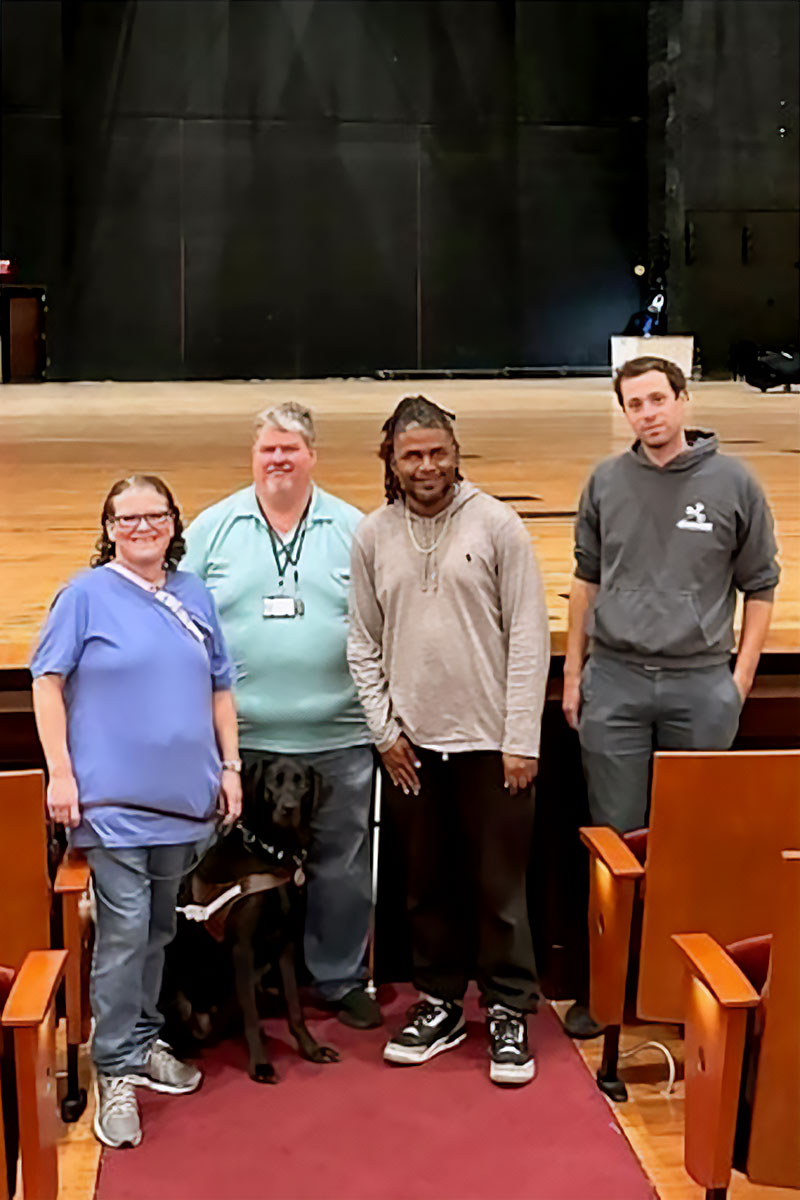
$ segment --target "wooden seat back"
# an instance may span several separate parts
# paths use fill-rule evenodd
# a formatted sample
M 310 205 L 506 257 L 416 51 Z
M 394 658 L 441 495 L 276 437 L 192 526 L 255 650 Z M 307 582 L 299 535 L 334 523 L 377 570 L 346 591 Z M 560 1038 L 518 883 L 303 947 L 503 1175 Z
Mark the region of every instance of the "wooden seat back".
M 0 772 L 0 963 L 18 970 L 30 949 L 46 949 L 50 944 L 50 916 L 52 896 L 48 871 L 44 776 L 42 771 Z
M 16 1109 L 16 1091 L 13 1078 L 13 1054 L 11 1034 L 6 1032 L 0 1023 L 0 1200 L 8 1200 L 15 1181 L 18 1132 Z M 11 970 L 0 965 L 0 1017 L 13 983 L 14 974 Z
M 55 993 L 66 968 L 66 953 L 49 951 L 52 889 L 48 871 L 44 774 L 40 770 L 0 772 L 0 964 L 12 969 L 17 979 L 7 1002 L 0 1009 L 6 1037 L 14 1036 L 16 1089 L 24 1194 L 54 1200 L 58 1189 L 56 1142 L 58 1127 L 55 1087 Z M 0 1193 L 2 1199 L 5 1177 L 4 1170 Z
M 688 1173 L 704 1188 L 724 1195 L 729 1184 L 735 1151 L 751 1182 L 775 1187 L 800 1188 L 800 924 L 800 850 L 792 849 L 775 862 L 776 886 L 772 887 L 773 911 L 770 923 L 768 972 L 764 986 L 758 991 L 759 980 L 744 971 L 740 944 L 724 948 L 707 933 L 676 934 L 673 939 L 687 966 L 685 1020 L 685 1163 Z
M 33 950 L 25 958 L 2 1011 L 2 1023 L 6 1031 L 13 1031 L 16 1091 L 22 1183 L 25 1197 L 37 1200 L 57 1200 L 59 1189 L 57 1145 L 59 1129 L 56 1089 L 55 1062 L 56 994 L 63 980 L 67 956 L 67 951 Z
M 792 849 L 782 855 L 782 878 L 773 920 L 773 934 L 770 973 L 764 993 L 764 1024 L 758 1059 L 747 1164 L 748 1177 L 755 1183 L 800 1189 L 800 849 Z
M 645 1020 L 676 1022 L 683 1021 L 684 989 L 682 957 L 671 935 L 706 931 L 721 944 L 772 931 L 777 863 L 784 847 L 800 845 L 800 750 L 787 751 L 697 752 L 659 752 L 655 756 L 636 1014 Z

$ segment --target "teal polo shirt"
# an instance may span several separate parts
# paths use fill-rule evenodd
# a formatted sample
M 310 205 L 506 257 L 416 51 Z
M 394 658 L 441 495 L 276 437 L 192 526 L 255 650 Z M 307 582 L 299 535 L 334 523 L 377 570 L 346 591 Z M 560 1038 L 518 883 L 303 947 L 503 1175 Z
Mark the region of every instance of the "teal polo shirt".
M 317 752 L 367 744 L 370 739 L 346 660 L 351 541 L 362 514 L 356 508 L 314 486 L 298 568 L 297 596 L 304 602 L 303 615 L 290 618 L 264 617 L 264 598 L 279 593 L 278 573 L 267 526 L 252 484 L 200 513 L 185 533 L 187 552 L 180 566 L 197 574 L 213 594 L 235 672 L 234 690 L 239 718 L 240 743 L 243 749 L 285 753 Z M 286 574 L 285 595 L 295 594 L 292 569 Z

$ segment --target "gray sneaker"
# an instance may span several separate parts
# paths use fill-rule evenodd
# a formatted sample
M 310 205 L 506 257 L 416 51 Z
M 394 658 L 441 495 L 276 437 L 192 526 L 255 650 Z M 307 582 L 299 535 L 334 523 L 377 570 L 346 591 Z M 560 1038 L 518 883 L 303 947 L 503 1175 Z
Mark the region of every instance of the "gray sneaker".
M 167 1044 L 158 1039 L 151 1047 L 146 1063 L 140 1072 L 129 1073 L 126 1077 L 133 1085 L 146 1087 L 159 1092 L 174 1094 L 184 1094 L 193 1092 L 198 1088 L 202 1080 L 202 1074 L 200 1070 L 175 1058 Z
M 142 1135 L 138 1105 L 133 1086 L 126 1076 L 115 1076 L 99 1073 L 96 1086 L 96 1106 L 93 1128 L 95 1135 L 100 1142 L 111 1148 L 119 1148 L 125 1146 L 136 1147 L 141 1141 Z

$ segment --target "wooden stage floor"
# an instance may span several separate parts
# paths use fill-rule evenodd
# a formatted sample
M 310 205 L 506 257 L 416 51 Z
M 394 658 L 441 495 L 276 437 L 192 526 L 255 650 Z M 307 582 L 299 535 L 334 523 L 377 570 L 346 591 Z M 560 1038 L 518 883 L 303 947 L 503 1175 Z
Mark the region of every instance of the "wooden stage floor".
M 381 424 L 401 396 L 420 390 L 456 414 L 465 474 L 480 487 L 507 499 L 525 518 L 544 570 L 554 649 L 562 649 L 572 562 L 572 520 L 582 484 L 594 462 L 627 446 L 630 432 L 605 378 L 542 381 L 395 381 L 349 380 L 242 382 L 94 383 L 0 386 L 0 617 L 0 667 L 23 665 L 54 591 L 91 555 L 102 500 L 111 482 L 136 470 L 161 474 L 173 489 L 186 518 L 248 481 L 251 416 L 270 403 L 295 397 L 313 406 L 319 425 L 318 482 L 367 512 L 382 500 L 381 468 L 376 456 Z M 762 395 L 740 382 L 693 384 L 692 424 L 718 431 L 725 451 L 742 457 L 764 485 L 776 517 L 783 572 L 768 649 L 800 650 L 800 397 L 797 393 Z

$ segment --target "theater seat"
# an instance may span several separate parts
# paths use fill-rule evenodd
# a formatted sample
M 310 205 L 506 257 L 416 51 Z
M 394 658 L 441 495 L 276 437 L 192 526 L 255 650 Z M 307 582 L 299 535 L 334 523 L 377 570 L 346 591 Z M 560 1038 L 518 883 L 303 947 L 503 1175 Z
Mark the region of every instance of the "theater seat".
M 91 1025 L 91 1013 L 89 999 L 89 980 L 94 930 L 89 903 L 90 869 L 82 851 L 69 850 L 57 869 L 53 890 L 59 902 L 62 934 L 60 944 L 68 953 L 64 991 L 67 1053 L 67 1090 L 61 1104 L 61 1113 L 63 1120 L 70 1123 L 78 1120 L 86 1105 L 86 1091 L 80 1087 L 78 1065 L 79 1046 L 89 1040 Z
M 80 853 L 70 851 L 58 866 L 51 886 L 43 771 L 0 772 L 0 959 L 16 969 L 29 949 L 49 949 L 53 925 L 60 931 L 61 946 L 69 952 L 64 987 L 67 1052 L 67 1089 L 61 1105 L 64 1121 L 76 1121 L 86 1106 L 86 1091 L 79 1086 L 78 1050 L 89 1034 L 88 985 L 91 927 L 86 900 L 90 878 L 89 866 Z M 56 896 L 57 920 L 51 921 Z
M 605 1028 L 603 1058 L 597 1077 L 599 1087 L 615 1101 L 628 1097 L 617 1070 L 620 1027 L 628 1019 L 681 1024 L 684 1005 L 683 963 L 671 935 L 685 931 L 706 930 L 723 944 L 769 931 L 772 916 L 776 858 L 784 846 L 800 842 L 800 752 L 794 751 L 662 752 L 655 754 L 649 829 L 622 835 L 607 827 L 585 827 L 579 832 L 590 853 L 589 943 L 590 953 L 590 1010 L 595 1020 Z
M 6 1200 L 14 1192 L 18 1147 L 18 1135 L 16 1085 L 14 1073 L 13 1048 L 12 1036 L 4 1031 L 0 1023 L 0 1200 Z M 0 1016 L 3 1010 L 14 980 L 14 972 L 11 968 L 0 966 Z
M 675 935 L 673 939 L 686 964 L 686 1047 L 685 1162 L 688 1173 L 705 1189 L 707 1197 L 722 1200 L 729 1186 L 732 1166 L 745 1172 L 752 1182 L 777 1187 L 800 1188 L 800 976 L 797 959 L 800 942 L 800 850 L 785 851 L 776 865 L 777 886 L 774 890 L 773 934 L 736 941 L 724 948 L 705 933 Z
M 767 934 L 740 940 L 729 944 L 725 948 L 728 955 L 743 973 L 756 991 L 762 995 L 767 979 L 772 943 L 772 934 Z
M 647 843 L 647 829 L 638 830 L 622 835 L 607 827 L 581 828 L 581 837 L 590 853 L 590 881 L 588 914 L 590 959 L 590 1010 L 593 1017 L 604 1029 L 603 1059 L 597 1074 L 598 1087 L 613 1100 L 627 1100 L 627 1089 L 618 1074 L 619 1037 L 626 1010 L 626 998 L 638 961 L 638 937 L 633 936 L 634 928 L 641 930 L 641 908 L 643 900 Z
M 55 1066 L 55 1035 L 59 990 L 63 986 L 68 1048 L 67 1094 L 61 1106 L 64 1119 L 76 1119 L 86 1104 L 85 1092 L 78 1088 L 77 1047 L 87 1032 L 81 978 L 89 918 L 81 906 L 90 874 L 84 861 L 68 856 L 57 870 L 54 889 L 50 877 L 43 773 L 39 771 L 0 772 L 0 964 L 0 986 L 5 994 L 0 1020 L 2 1032 L 3 1160 L 0 1164 L 0 1199 L 13 1191 L 18 1147 L 26 1199 L 55 1200 L 57 1192 L 56 1142 L 59 1130 Z M 60 923 L 67 949 L 50 949 L 54 890 L 58 894 Z
M 644 866 L 646 859 L 648 836 L 648 828 L 643 828 L 631 831 L 622 835 L 622 839 L 625 844 L 632 852 L 640 864 Z
M 43 1200 L 58 1200 L 57 1138 L 59 1130 L 55 1086 L 55 1062 L 56 994 L 63 979 L 67 957 L 66 951 L 34 950 L 27 954 L 19 970 L 0 968 L 0 986 L 7 990 L 0 1017 L 2 1048 L 2 1120 L 4 1135 L 0 1141 L 3 1169 L 0 1175 L 0 1200 L 14 1195 L 18 1149 L 25 1196 Z

